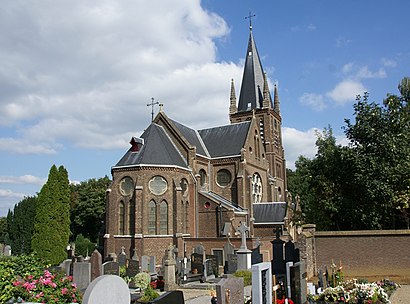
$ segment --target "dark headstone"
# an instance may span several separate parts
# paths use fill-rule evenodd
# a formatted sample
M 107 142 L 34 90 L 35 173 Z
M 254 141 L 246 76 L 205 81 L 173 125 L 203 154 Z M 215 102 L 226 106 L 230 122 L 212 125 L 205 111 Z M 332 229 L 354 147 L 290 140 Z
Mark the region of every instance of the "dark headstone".
M 191 256 L 191 271 L 194 272 L 195 272 L 195 268 L 198 274 L 203 274 L 204 272 L 204 263 L 203 254 L 193 253 Z
M 197 246 L 194 248 L 194 253 L 200 254 L 204 254 L 205 253 L 205 249 L 203 245 L 201 244 Z
M 237 259 L 237 255 L 235 254 L 228 254 L 227 259 L 225 262 L 224 271 L 225 274 L 232 274 L 236 272 L 237 270 L 237 264 L 238 266 Z
M 103 264 L 103 274 L 106 275 L 119 275 L 119 263 L 110 261 Z
M 214 255 L 206 255 L 206 259 L 209 259 L 211 261 L 210 265 L 212 269 L 212 273 L 210 273 L 215 275 L 215 276 L 219 275 L 219 260 L 218 256 Z
M 217 304 L 228 304 L 243 303 L 244 299 L 244 282 L 243 278 L 235 277 L 229 277 L 223 278 L 216 284 L 217 300 Z
M 90 260 L 91 268 L 91 281 L 102 275 L 102 257 L 98 250 L 94 250 L 94 251 L 91 256 Z
M 133 260 L 128 259 L 127 264 L 128 262 L 128 266 L 126 270 L 126 275 L 129 277 L 133 277 L 137 274 L 139 273 L 139 261 Z
M 285 263 L 283 254 L 284 248 L 284 243 L 286 243 L 279 238 L 274 239 L 276 240 L 271 241 L 273 248 L 273 259 L 271 263 L 272 263 L 272 273 L 276 275 L 284 275 L 285 273 Z
M 300 261 L 299 253 L 299 249 L 295 248 L 295 246 L 293 242 L 289 240 L 285 245 L 285 263 L 287 262 L 291 262 L 295 263 Z
M 291 272 L 291 288 L 292 300 L 293 298 L 295 304 L 305 304 L 307 301 L 307 275 L 305 267 L 305 261 L 300 261 L 302 262 L 298 262 L 290 268 Z
M 261 263 L 263 260 L 263 256 L 260 252 L 260 245 L 255 248 L 251 250 L 251 265 Z
M 121 252 L 118 257 L 118 262 L 120 267 L 123 266 L 125 266 L 127 258 L 125 251 L 125 249 L 126 248 L 122 247 Z
M 185 303 L 183 295 L 183 292 L 178 290 L 174 290 L 176 291 L 170 291 L 166 292 L 159 297 L 149 302 L 149 303 L 156 304 L 171 304 L 169 303 L 176 304 L 183 304 Z
M 228 255 L 233 254 L 234 254 L 234 246 L 229 242 L 230 243 L 225 243 L 223 247 L 224 255 L 225 262 L 228 258 Z

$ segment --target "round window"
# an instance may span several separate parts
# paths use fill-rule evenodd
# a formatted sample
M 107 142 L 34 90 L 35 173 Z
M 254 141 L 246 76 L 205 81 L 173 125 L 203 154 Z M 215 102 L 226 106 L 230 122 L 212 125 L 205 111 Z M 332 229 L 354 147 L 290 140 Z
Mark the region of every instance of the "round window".
M 128 177 L 124 177 L 120 182 L 119 186 L 121 194 L 125 196 L 129 196 L 132 195 L 133 191 L 134 185 L 132 178 Z
M 149 181 L 148 185 L 150 192 L 156 195 L 160 195 L 164 194 L 167 190 L 167 181 L 161 176 L 155 176 Z
M 230 171 L 226 170 L 227 169 L 222 169 L 217 172 L 217 184 L 222 187 L 227 186 L 230 184 L 232 178 L 231 175 Z

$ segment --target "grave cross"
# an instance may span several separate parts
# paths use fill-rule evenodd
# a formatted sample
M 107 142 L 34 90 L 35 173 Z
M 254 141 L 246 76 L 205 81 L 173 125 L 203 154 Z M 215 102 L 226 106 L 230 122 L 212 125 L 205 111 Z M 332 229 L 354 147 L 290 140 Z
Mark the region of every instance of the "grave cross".
M 237 229 L 237 230 L 241 235 L 242 241 L 241 245 L 241 249 L 247 249 L 246 242 L 246 232 L 250 230 L 249 229 L 242 221 L 241 224 Z
M 152 108 L 151 114 L 152 118 L 152 122 L 154 118 L 154 105 L 159 105 L 159 102 L 158 101 L 154 102 L 154 98 L 151 98 L 151 103 L 147 104 L 147 106 L 151 106 Z
M 254 13 L 252 16 L 251 12 L 250 10 L 248 16 L 245 17 L 245 19 L 249 19 L 250 25 L 250 29 L 252 29 L 252 18 L 256 16 Z

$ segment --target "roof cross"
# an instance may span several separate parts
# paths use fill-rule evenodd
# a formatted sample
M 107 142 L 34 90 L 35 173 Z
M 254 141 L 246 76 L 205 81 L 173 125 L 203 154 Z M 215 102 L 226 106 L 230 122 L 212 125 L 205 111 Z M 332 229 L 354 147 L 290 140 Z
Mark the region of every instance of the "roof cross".
M 151 114 L 152 118 L 151 122 L 152 120 L 153 122 L 154 116 L 154 105 L 159 105 L 159 102 L 158 101 L 154 102 L 154 98 L 151 98 L 151 103 L 147 104 L 147 106 L 151 106 L 152 108 Z
M 252 30 L 252 18 L 256 16 L 254 13 L 253 16 L 250 10 L 248 16 L 245 17 L 245 19 L 249 19 L 250 26 L 250 30 Z

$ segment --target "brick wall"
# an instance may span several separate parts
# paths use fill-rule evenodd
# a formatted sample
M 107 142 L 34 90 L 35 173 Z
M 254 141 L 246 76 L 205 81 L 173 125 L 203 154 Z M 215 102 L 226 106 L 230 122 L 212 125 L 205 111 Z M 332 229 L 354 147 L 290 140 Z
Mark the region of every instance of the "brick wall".
M 317 267 L 321 267 L 325 265 L 330 266 L 333 260 L 338 267 L 341 260 L 344 274 L 349 277 L 364 278 L 372 279 L 377 278 L 381 279 L 387 277 L 396 281 L 401 282 L 410 283 L 410 230 L 391 230 L 387 231 L 354 231 L 332 232 L 315 232 L 315 240 Z

